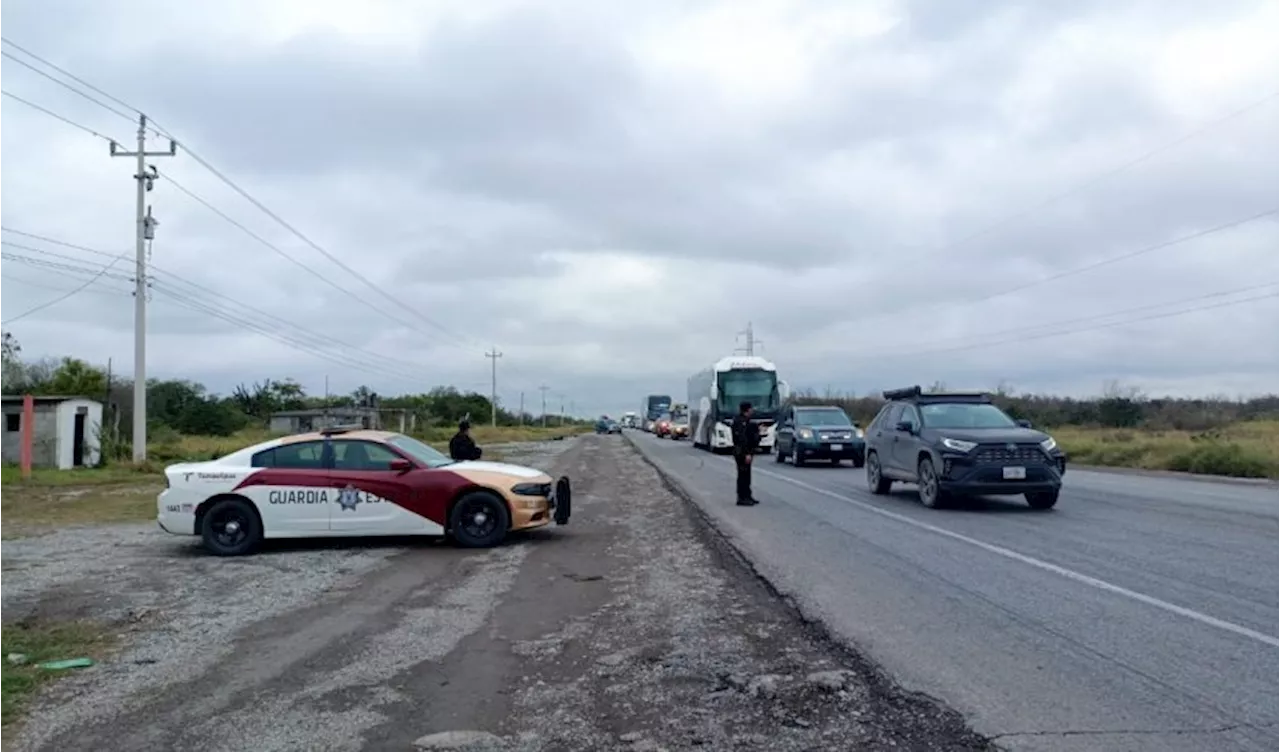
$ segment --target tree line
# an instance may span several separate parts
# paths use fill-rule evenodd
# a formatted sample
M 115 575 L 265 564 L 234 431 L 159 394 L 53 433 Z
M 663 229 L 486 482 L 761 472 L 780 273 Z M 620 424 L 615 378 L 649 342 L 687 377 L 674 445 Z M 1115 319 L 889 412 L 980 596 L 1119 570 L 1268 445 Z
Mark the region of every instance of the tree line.
M 1251 398 L 1208 397 L 1200 398 L 1149 397 L 1139 388 L 1109 381 L 1098 397 L 1078 398 L 1015 392 L 1011 385 L 1003 383 L 990 390 L 994 402 L 1016 419 L 1027 419 L 1037 426 L 1052 427 L 1069 425 L 1093 427 L 1162 430 L 1205 431 L 1244 421 L 1280 419 L 1280 398 L 1273 394 Z M 841 406 L 859 425 L 866 426 L 885 403 L 881 394 L 858 396 L 828 392 L 821 395 L 811 389 L 796 392 L 795 401 L 800 404 L 831 404 Z M 936 383 L 923 390 L 927 392 L 947 391 L 946 384 Z
M 493 404 L 488 396 L 473 392 L 462 392 L 451 386 L 438 386 L 425 393 L 388 396 L 380 395 L 367 386 L 361 386 L 349 394 L 322 396 L 308 394 L 302 384 L 291 378 L 270 378 L 239 384 L 227 395 L 212 394 L 204 385 L 191 380 L 167 379 L 147 379 L 147 413 L 149 429 L 166 429 L 188 435 L 226 436 L 249 427 L 266 427 L 272 414 L 294 410 L 364 406 L 390 412 L 404 411 L 415 416 L 415 424 L 422 427 L 452 425 L 468 415 L 476 423 L 489 423 Z M 26 360 L 22 357 L 20 344 L 7 331 L 3 335 L 3 394 L 84 396 L 105 403 L 104 428 L 118 435 L 120 426 L 131 426 L 133 407 L 133 380 L 111 373 L 108 368 L 71 357 Z M 499 405 L 498 422 L 502 425 L 528 425 L 542 420 L 540 415 L 512 412 Z

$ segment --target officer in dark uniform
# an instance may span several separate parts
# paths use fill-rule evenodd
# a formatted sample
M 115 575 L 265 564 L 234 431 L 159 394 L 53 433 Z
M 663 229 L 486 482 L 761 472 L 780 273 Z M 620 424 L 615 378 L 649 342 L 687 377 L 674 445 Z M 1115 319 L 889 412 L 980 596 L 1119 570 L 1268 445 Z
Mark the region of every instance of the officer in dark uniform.
M 750 506 L 759 503 L 752 495 L 751 488 L 751 468 L 752 460 L 759 443 L 759 430 L 751 423 L 752 405 L 745 401 L 739 404 L 739 412 L 731 424 L 734 457 L 737 470 L 737 506 Z
M 482 452 L 470 435 L 470 422 L 465 419 L 460 422 L 458 431 L 451 439 L 449 443 L 450 457 L 457 461 L 477 460 L 481 458 Z

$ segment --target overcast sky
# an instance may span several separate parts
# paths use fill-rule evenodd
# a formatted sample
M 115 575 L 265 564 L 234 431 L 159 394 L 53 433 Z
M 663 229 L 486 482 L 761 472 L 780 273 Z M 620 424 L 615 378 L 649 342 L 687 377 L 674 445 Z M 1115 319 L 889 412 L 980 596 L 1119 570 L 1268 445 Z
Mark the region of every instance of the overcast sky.
M 763 350 L 793 386 L 862 392 L 920 382 L 1094 395 L 1113 379 L 1156 393 L 1241 395 L 1276 391 L 1278 346 L 1276 297 L 1161 319 L 1166 312 L 1274 294 L 1279 273 L 1275 214 L 1077 273 L 1073 270 L 1277 209 L 1277 3 L 1185 0 L 962 2 L 955 0 L 760 2 L 422 2 L 398 0 L 178 3 L 155 0 L 7 0 L 3 36 L 138 108 L 316 244 L 373 283 L 375 291 L 248 202 L 187 154 L 151 160 L 163 176 L 148 198 L 160 223 L 151 258 L 158 270 L 149 313 L 149 375 L 196 379 L 223 393 L 242 382 L 292 375 L 316 393 L 365 385 L 389 394 L 444 384 L 488 390 L 490 345 L 497 345 L 500 398 L 536 406 L 543 383 L 583 414 L 637 409 L 645 392 L 685 393 L 685 378 L 743 343 L 735 334 L 752 321 Z M 3 226 L 111 253 L 133 253 L 133 162 L 109 156 L 106 142 L 6 97 L 3 102 Z M 9 320 L 80 285 L 111 258 L 4 233 L 3 320 L 30 356 L 70 354 L 131 371 L 133 307 L 126 259 L 81 293 L 20 320 Z M 133 148 L 129 122 L 5 58 L 2 88 Z M 168 176 L 297 261 L 291 262 L 182 193 Z M 309 353 L 325 337 L 336 364 Z

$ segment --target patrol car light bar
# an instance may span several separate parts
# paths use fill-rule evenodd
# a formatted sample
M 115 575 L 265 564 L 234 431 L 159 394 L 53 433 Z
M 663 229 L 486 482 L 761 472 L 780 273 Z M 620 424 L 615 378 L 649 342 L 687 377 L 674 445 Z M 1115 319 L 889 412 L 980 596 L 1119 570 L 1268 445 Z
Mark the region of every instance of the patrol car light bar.
M 351 425 L 339 425 L 329 426 L 321 429 L 320 434 L 326 436 L 343 434 L 355 430 L 359 430 L 363 428 L 363 426 L 356 424 Z
M 890 400 L 905 399 L 921 395 L 922 389 L 918 384 L 914 386 L 891 390 L 887 390 L 882 393 L 884 400 Z

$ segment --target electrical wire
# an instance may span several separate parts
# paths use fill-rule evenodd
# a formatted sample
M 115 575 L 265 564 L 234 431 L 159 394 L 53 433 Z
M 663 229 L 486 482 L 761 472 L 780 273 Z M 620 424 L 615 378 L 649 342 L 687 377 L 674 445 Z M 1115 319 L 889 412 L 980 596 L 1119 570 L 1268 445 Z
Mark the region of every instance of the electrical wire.
M 196 299 L 178 290 L 172 290 L 164 285 L 153 285 L 155 291 L 180 307 L 222 320 L 266 337 L 293 349 L 344 367 L 383 377 L 390 376 L 408 382 L 421 384 L 421 376 L 407 371 L 369 363 L 361 359 L 339 353 L 327 352 L 318 346 L 270 329 L 226 310 Z M 89 273 L 94 269 L 34 259 L 17 254 L 0 253 L 0 259 L 58 270 L 66 273 Z M 71 292 L 77 292 L 88 284 Z M 89 284 L 97 280 L 92 278 Z
M 0 55 L 25 67 L 43 77 L 78 95 L 110 112 L 131 122 L 135 122 L 136 118 L 115 108 L 63 81 L 43 71 L 15 56 L 7 52 L 0 50 Z
M 73 289 L 58 297 L 29 309 L 18 315 L 9 318 L 2 323 L 8 325 L 40 311 L 45 310 L 74 296 L 99 280 L 114 266 L 119 259 L 115 259 L 104 266 L 93 277 L 78 287 Z
M 310 265 L 298 259 L 264 238 L 205 199 L 184 186 L 166 173 L 164 177 L 168 183 L 190 198 L 203 206 L 228 223 L 237 228 L 257 242 L 342 294 L 347 298 L 358 302 L 371 310 L 412 331 L 416 326 L 376 306 L 366 298 L 355 293 L 327 277 Z
M 31 101 L 7 91 L 0 90 L 0 94 L 25 105 L 75 128 L 113 144 L 120 144 L 121 142 L 113 138 L 100 133 L 87 126 L 83 125 Z
M 10 46 L 44 65 L 73 80 L 85 87 L 123 107 L 136 113 L 142 112 L 137 108 L 84 80 L 44 58 L 29 51 L 6 37 L 0 36 L 0 41 Z
M 426 368 L 423 364 L 396 358 L 319 333 L 222 293 L 151 264 L 149 268 L 153 273 L 153 280 L 158 275 L 162 278 L 171 278 L 173 282 L 190 287 L 202 294 L 218 298 L 229 303 L 236 309 L 250 312 L 267 320 L 292 329 L 317 340 L 333 343 L 364 354 L 368 357 L 401 365 L 416 370 Z M 108 257 L 116 257 L 108 252 L 70 243 L 46 236 L 27 232 L 0 225 L 2 231 L 93 254 Z M 0 241 L 1 244 L 65 258 L 74 258 L 68 256 L 7 241 Z
M 1151 304 L 1036 325 L 985 332 L 980 336 L 963 336 L 961 340 L 988 339 L 994 335 L 1022 333 L 1072 324 L 1101 320 L 1127 314 L 1149 311 L 1190 302 L 1217 298 L 1280 286 L 1280 281 L 1209 293 L 1160 303 Z
M 1040 339 L 1108 329 L 1138 323 L 1175 317 L 1208 310 L 1230 307 L 1252 302 L 1280 297 L 1280 291 L 1266 294 L 1208 305 L 1196 306 L 1168 312 L 1091 326 L 1047 332 L 1024 337 L 988 341 L 952 347 L 906 352 L 887 352 L 882 357 L 915 357 L 964 351 L 1013 344 L 1019 344 Z
M 1156 156 L 1173 149 L 1250 112 L 1280 96 L 1279 90 L 1230 112 L 1197 128 L 1140 155 L 1094 176 L 1068 189 L 1053 195 L 1037 203 L 938 248 L 938 252 L 953 250 L 1015 222 L 1059 201 L 1079 193 L 1148 161 Z
M 187 290 L 169 286 L 162 278 L 158 286 L 153 282 L 150 288 L 192 306 L 200 306 L 201 311 L 217 308 L 222 318 L 232 318 L 252 331 L 269 334 L 272 338 L 312 354 L 328 349 L 346 348 L 360 350 L 363 356 L 355 357 L 338 352 L 343 364 L 365 370 L 378 367 L 379 372 L 392 372 L 408 380 L 407 373 L 422 371 L 422 364 L 403 361 L 364 350 L 327 336 L 314 333 L 273 316 L 268 316 L 301 331 L 301 336 L 268 329 L 258 321 L 251 321 L 237 313 L 231 313 L 217 303 L 205 302 Z M 82 274 L 92 270 L 66 263 L 50 262 L 31 257 L 0 253 L 0 258 L 26 263 L 69 274 Z M 6 246 L 22 248 L 60 258 L 69 257 L 12 243 L 0 242 Z M 200 285 L 183 280 L 176 275 L 171 275 L 176 280 L 199 289 Z M 236 306 L 256 310 L 230 299 Z M 215 292 L 215 297 L 225 297 Z

